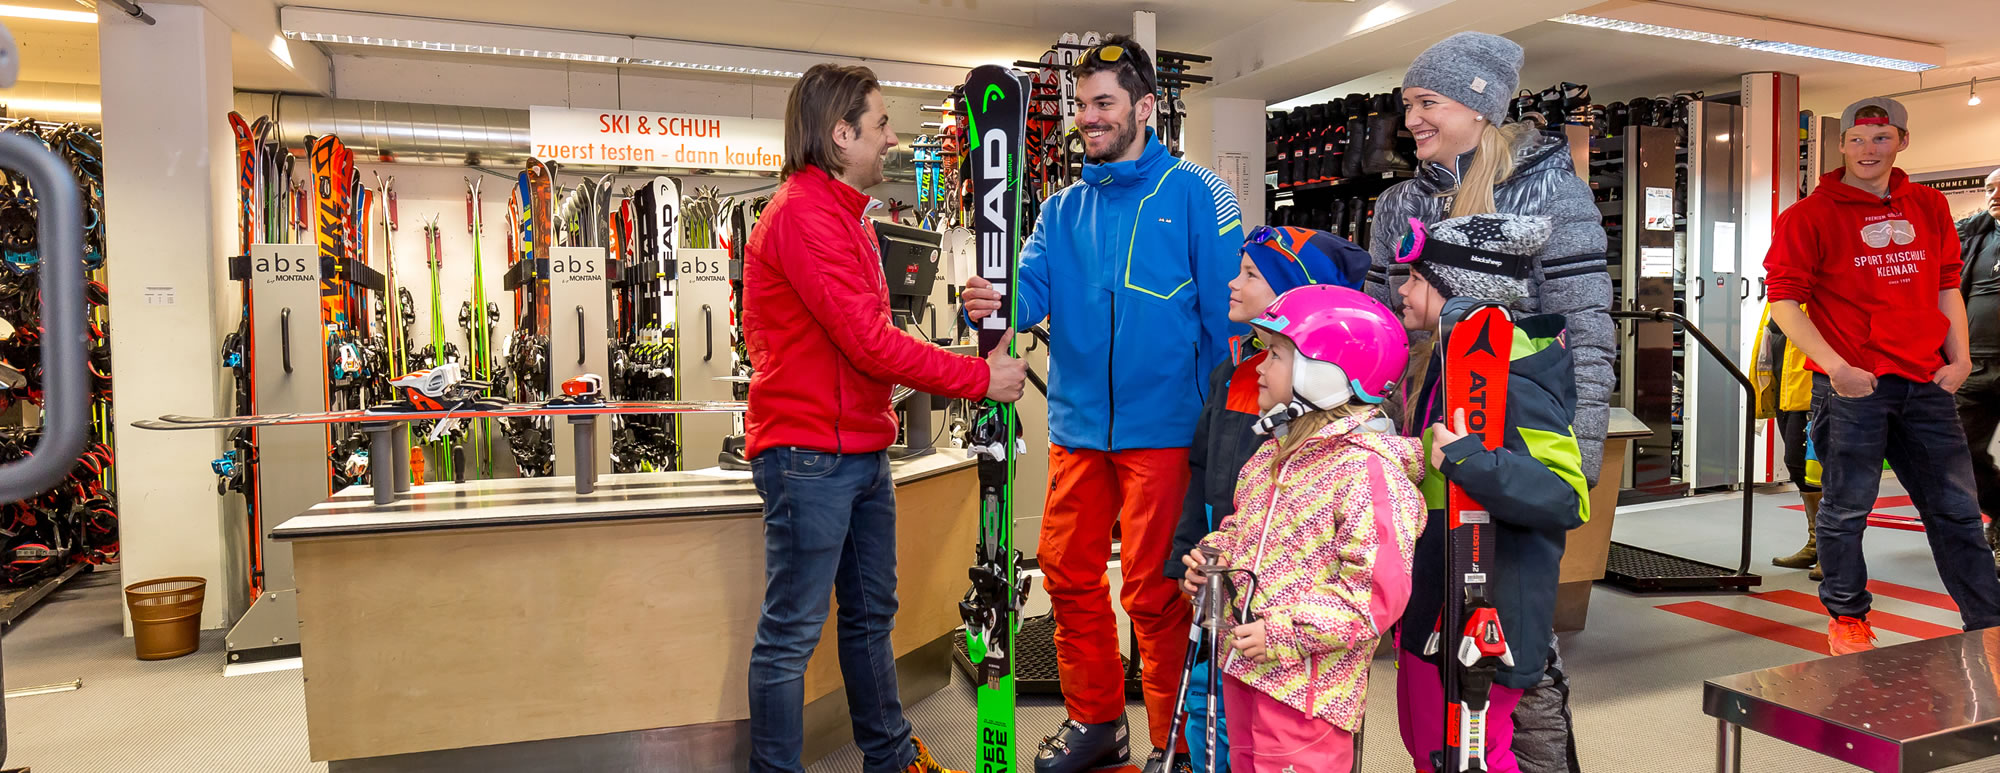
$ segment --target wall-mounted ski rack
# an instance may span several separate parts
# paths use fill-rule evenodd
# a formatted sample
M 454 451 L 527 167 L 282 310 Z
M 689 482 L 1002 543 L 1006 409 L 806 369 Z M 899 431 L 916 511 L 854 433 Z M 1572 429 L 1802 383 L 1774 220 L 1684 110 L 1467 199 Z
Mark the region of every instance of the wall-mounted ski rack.
M 347 281 L 357 284 L 367 289 L 382 292 L 386 287 L 384 274 L 353 258 L 321 258 L 321 274 L 322 278 L 344 276 Z
M 514 262 L 503 276 L 503 290 L 511 291 L 539 278 L 546 278 L 549 274 L 547 259 L 537 259 L 531 262 L 524 260 Z

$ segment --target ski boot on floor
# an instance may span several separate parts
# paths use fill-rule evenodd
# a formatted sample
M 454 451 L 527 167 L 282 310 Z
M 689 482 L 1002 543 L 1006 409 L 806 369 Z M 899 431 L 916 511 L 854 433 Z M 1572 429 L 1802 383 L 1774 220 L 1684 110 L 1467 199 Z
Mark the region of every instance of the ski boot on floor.
M 944 767 L 933 758 L 925 744 L 918 738 L 912 735 L 911 742 L 916 748 L 916 758 L 904 769 L 903 773 L 961 773 Z
M 1149 755 L 1142 769 L 1142 773 L 1193 773 L 1194 769 L 1187 753 L 1177 754 L 1171 769 L 1165 768 L 1165 750 L 1155 749 Z
M 1043 739 L 1038 749 L 1034 764 L 1035 773 L 1069 773 L 1123 767 L 1130 763 L 1127 720 L 1121 717 L 1111 722 L 1085 725 L 1068 718 L 1060 725 L 1057 734 Z
M 1817 567 L 1816 535 L 1815 524 L 1822 494 L 1817 492 L 1800 494 L 1804 504 L 1807 529 L 1807 541 L 1800 550 L 1789 556 L 1774 558 L 1771 562 L 1776 566 L 1787 568 L 1798 568 Z M 1989 543 L 1992 532 L 1989 526 Z

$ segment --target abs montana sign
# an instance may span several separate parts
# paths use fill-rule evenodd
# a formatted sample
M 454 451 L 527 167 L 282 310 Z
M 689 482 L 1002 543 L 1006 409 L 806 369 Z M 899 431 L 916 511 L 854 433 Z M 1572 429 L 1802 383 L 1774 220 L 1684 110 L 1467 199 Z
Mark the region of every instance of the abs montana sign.
M 563 163 L 778 172 L 782 167 L 783 125 L 781 120 L 632 111 L 535 106 L 530 108 L 530 140 L 534 157 Z

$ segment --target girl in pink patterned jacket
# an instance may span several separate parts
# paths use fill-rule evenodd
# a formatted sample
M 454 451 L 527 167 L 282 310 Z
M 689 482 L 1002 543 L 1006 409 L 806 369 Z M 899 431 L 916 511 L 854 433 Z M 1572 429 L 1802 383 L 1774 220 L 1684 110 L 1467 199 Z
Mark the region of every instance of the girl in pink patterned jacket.
M 1380 639 L 1401 616 L 1410 594 L 1412 556 L 1427 513 L 1416 483 L 1425 470 L 1421 442 L 1396 434 L 1379 407 L 1403 372 L 1408 356 L 1405 331 L 1393 312 L 1364 294 L 1337 286 L 1314 284 L 1281 295 L 1253 325 L 1272 353 L 1259 371 L 1259 432 L 1271 436 L 1240 472 L 1235 512 L 1200 541 L 1233 576 L 1246 569 L 1258 578 L 1252 597 L 1231 599 L 1240 619 L 1223 669 L 1225 714 L 1230 718 L 1230 769 L 1236 773 L 1345 773 L 1351 766 L 1353 735 L 1363 714 L 1370 661 Z M 1191 556 L 1183 589 L 1192 593 L 1208 580 Z

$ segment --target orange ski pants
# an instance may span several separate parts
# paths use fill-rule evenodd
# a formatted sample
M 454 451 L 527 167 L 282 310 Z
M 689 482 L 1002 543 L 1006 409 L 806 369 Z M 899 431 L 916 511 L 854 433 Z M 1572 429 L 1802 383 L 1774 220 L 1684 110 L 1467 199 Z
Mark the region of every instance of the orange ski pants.
M 1119 525 L 1122 586 L 1120 598 L 1136 633 L 1151 739 L 1155 748 L 1164 748 L 1174 713 L 1191 617 L 1191 606 L 1164 572 L 1189 477 L 1188 448 L 1136 449 L 1112 452 L 1050 447 L 1050 485 L 1037 553 L 1056 622 L 1055 644 L 1065 705 L 1070 719 L 1085 723 L 1105 723 L 1124 715 L 1124 674 L 1120 667 L 1116 619 L 1110 604 L 1106 572 L 1114 521 Z

